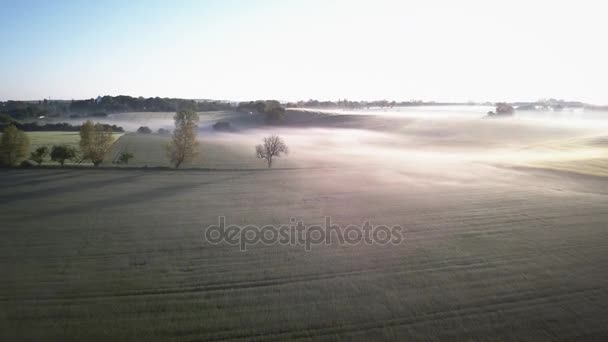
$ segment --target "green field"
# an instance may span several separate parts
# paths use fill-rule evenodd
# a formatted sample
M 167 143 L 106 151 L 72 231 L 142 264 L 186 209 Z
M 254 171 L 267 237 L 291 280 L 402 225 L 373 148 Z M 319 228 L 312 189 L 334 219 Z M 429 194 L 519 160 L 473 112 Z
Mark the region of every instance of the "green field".
M 278 340 L 389 339 L 517 340 L 600 339 L 607 334 L 608 298 L 608 184 L 604 179 L 488 168 L 476 171 L 489 175 L 484 181 L 470 182 L 451 175 L 428 177 L 404 170 L 399 177 L 370 177 L 371 169 L 339 169 L 203 172 L 199 171 L 117 170 L 2 170 L 0 180 L 1 192 L 0 267 L 3 271 L 1 290 L 0 340 L 162 340 L 181 341 L 274 339 Z M 400 245 L 314 246 L 308 253 L 302 246 L 256 245 L 243 252 L 230 245 L 210 245 L 203 238 L 204 227 L 216 223 L 221 214 L 232 224 L 286 224 L 292 214 L 310 224 L 321 223 L 327 214 L 338 224 L 360 224 L 367 218 L 378 224 L 400 224 L 407 228 L 405 241 Z
M 201 127 L 199 156 L 180 170 L 156 168 L 169 166 L 165 151 L 169 136 L 127 133 L 119 137 L 102 168 L 0 169 L 0 269 L 4 270 L 0 290 L 0 340 L 118 341 L 285 340 L 601 340 L 608 335 L 608 229 L 607 137 L 597 129 L 546 126 L 517 121 L 384 119 L 353 116 L 324 117 L 316 114 L 305 118 L 310 126 L 244 128 L 235 133 L 218 133 Z M 343 227 L 370 221 L 375 225 L 404 226 L 405 238 L 400 244 L 320 244 L 307 251 L 303 245 L 256 244 L 243 251 L 231 244 L 209 244 L 204 237 L 205 228 L 216 223 L 221 215 L 231 224 L 265 226 L 290 224 L 292 216 L 308 225 L 323 225 L 326 216 Z M 272 171 L 254 155 L 254 146 L 271 133 L 281 135 L 291 152 L 277 160 Z M 33 144 L 77 143 L 77 134 L 31 134 Z M 111 162 L 125 150 L 136 156 L 129 164 L 116 169 Z
M 30 141 L 30 150 L 32 151 L 41 146 L 46 146 L 51 147 L 54 145 L 60 145 L 64 144 L 73 146 L 78 148 L 80 137 L 78 132 L 26 132 L 27 135 Z

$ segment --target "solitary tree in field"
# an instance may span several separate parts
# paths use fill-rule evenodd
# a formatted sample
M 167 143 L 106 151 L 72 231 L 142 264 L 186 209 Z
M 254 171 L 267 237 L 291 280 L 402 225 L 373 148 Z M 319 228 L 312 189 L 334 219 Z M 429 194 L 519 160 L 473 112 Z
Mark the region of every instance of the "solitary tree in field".
M 34 152 L 31 152 L 30 157 L 30 159 L 34 161 L 39 165 L 43 164 L 42 163 L 49 154 L 49 148 L 46 146 L 42 146 L 37 148 Z
M 63 166 L 66 160 L 74 160 L 77 156 L 77 152 L 75 148 L 71 146 L 67 145 L 56 145 L 52 147 L 50 155 L 52 160 L 60 163 L 61 166 Z
M 29 151 L 29 140 L 26 134 L 11 124 L 4 129 L 0 143 L 0 158 L 3 163 L 11 166 L 16 165 L 27 156 L 27 152 Z
M 272 168 L 272 162 L 274 157 L 279 157 L 283 154 L 288 154 L 288 148 L 282 139 L 275 135 L 263 138 L 264 143 L 256 146 L 256 157 L 262 159 L 266 159 L 268 168 Z
M 175 123 L 175 129 L 173 132 L 172 138 L 167 150 L 167 153 L 171 163 L 177 168 L 183 163 L 191 161 L 198 153 L 198 142 L 196 141 L 198 129 L 197 125 L 199 118 L 196 112 L 188 110 L 184 110 L 176 113 L 174 117 Z
M 112 129 L 108 127 L 106 128 L 100 123 L 93 124 L 91 121 L 86 121 L 82 126 L 80 130 L 80 145 L 83 155 L 83 159 L 88 159 L 92 161 L 95 166 L 99 166 L 103 161 L 105 157 L 110 150 L 113 142 Z

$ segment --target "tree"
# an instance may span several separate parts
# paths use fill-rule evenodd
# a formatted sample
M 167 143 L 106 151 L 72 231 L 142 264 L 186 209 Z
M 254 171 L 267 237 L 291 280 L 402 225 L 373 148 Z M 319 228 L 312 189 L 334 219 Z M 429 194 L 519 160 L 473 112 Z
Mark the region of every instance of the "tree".
M 184 162 L 190 162 L 198 153 L 198 142 L 196 141 L 198 129 L 197 125 L 199 118 L 196 112 L 188 110 L 184 110 L 176 113 L 174 117 L 175 123 L 175 129 L 173 133 L 172 138 L 167 150 L 167 153 L 171 163 L 177 168 Z
M 151 134 L 152 132 L 152 131 L 149 127 L 145 126 L 142 126 L 138 128 L 137 133 L 144 134 Z
M 94 124 L 90 121 L 86 121 L 82 126 L 80 130 L 80 145 L 83 155 L 83 159 L 91 160 L 96 167 L 100 165 L 111 148 L 113 143 L 112 130 L 113 129 L 105 127 L 99 123 Z
M 42 146 L 37 148 L 34 152 L 31 152 L 30 157 L 30 159 L 34 161 L 39 165 L 41 165 L 45 158 L 49 155 L 49 151 L 48 147 L 44 146 Z
M 118 164 L 128 164 L 129 160 L 135 157 L 134 156 L 132 153 L 126 152 L 122 152 L 118 159 Z
M 159 128 L 157 132 L 157 134 L 162 135 L 166 135 L 170 134 L 170 131 L 168 129 L 160 128 Z
M 266 159 L 268 165 L 268 169 L 272 167 L 272 161 L 274 157 L 280 157 L 283 153 L 288 155 L 288 148 L 282 139 L 275 135 L 263 138 L 264 143 L 256 146 L 256 157 L 262 159 Z
M 77 152 L 75 148 L 71 146 L 67 145 L 53 145 L 50 155 L 52 160 L 60 163 L 61 166 L 63 166 L 66 160 L 73 160 L 77 157 Z
M 4 129 L 0 142 L 0 158 L 3 163 L 11 166 L 16 165 L 27 156 L 27 152 L 29 151 L 29 139 L 25 133 L 11 124 Z

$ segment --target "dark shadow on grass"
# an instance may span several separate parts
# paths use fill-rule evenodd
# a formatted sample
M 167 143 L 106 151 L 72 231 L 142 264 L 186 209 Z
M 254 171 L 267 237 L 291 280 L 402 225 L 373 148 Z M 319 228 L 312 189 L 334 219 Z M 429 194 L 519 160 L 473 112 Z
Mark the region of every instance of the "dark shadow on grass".
M 161 198 L 169 198 L 173 196 L 197 190 L 202 186 L 217 184 L 239 178 L 243 175 L 236 175 L 229 177 L 225 177 L 221 179 L 216 179 L 206 182 L 189 182 L 181 184 L 173 184 L 160 187 L 150 188 L 143 191 L 131 193 L 114 197 L 86 202 L 76 205 L 54 210 L 38 210 L 35 217 L 23 218 L 23 221 L 38 221 L 43 222 L 49 218 L 76 213 L 85 213 L 93 209 L 96 210 L 131 205 L 135 203 L 155 200 Z M 124 181 L 128 181 L 124 178 L 120 178 Z
M 127 174 L 126 176 L 118 177 L 105 177 L 99 180 L 92 180 L 80 182 L 71 182 L 67 183 L 64 181 L 58 185 L 48 188 L 26 191 L 27 192 L 13 191 L 9 192 L 5 191 L 0 195 L 0 204 L 6 204 L 19 201 L 24 201 L 37 199 L 41 199 L 49 197 L 56 197 L 63 194 L 74 192 L 87 191 L 108 185 L 112 185 L 123 182 L 129 182 L 144 175 L 140 173 L 136 174 Z
M 23 186 L 30 186 L 61 181 L 65 179 L 72 179 L 84 176 L 84 174 L 76 174 L 68 170 L 64 170 L 66 171 L 58 172 L 50 171 L 51 173 L 44 175 L 38 175 L 37 172 L 29 173 L 29 172 L 21 177 L 20 176 L 16 182 L 12 175 L 4 176 L 0 181 L 1 186 L 4 188 L 11 188 Z

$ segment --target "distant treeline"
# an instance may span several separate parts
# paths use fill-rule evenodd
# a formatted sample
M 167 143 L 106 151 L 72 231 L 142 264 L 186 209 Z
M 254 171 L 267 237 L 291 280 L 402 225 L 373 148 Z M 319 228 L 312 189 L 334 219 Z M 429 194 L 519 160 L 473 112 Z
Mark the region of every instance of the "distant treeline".
M 12 122 L 4 122 L 0 123 L 0 131 L 3 130 L 7 126 L 12 124 L 13 125 L 20 130 L 28 132 L 49 131 L 57 131 L 78 132 L 82 126 L 76 126 L 66 123 L 48 123 L 43 125 L 39 125 L 35 123 L 21 123 L 14 121 Z M 104 129 L 110 128 L 114 132 L 120 133 L 124 132 L 124 128 L 114 125 L 103 124 Z
M 73 115 L 98 116 L 103 116 L 111 113 L 134 112 L 142 112 L 146 111 L 155 112 L 174 112 L 180 110 L 193 110 L 198 112 L 234 109 L 231 103 L 220 101 L 201 101 L 172 98 L 149 98 L 125 96 L 104 96 L 93 99 L 65 101 L 51 101 L 47 100 L 37 101 L 12 101 L 0 102 L 0 113 L 5 113 L 16 119 L 22 120 L 29 119 L 34 119 L 42 116 L 49 117 L 63 117 Z
M 311 99 L 307 101 L 290 102 L 285 105 L 288 108 L 335 108 L 358 109 L 375 107 L 386 108 L 391 108 L 397 106 L 415 106 L 437 104 L 433 102 L 411 101 L 406 101 L 400 102 L 384 100 L 370 101 L 350 101 L 346 99 L 335 101 L 320 101 Z

